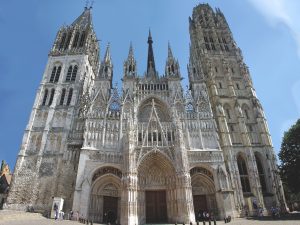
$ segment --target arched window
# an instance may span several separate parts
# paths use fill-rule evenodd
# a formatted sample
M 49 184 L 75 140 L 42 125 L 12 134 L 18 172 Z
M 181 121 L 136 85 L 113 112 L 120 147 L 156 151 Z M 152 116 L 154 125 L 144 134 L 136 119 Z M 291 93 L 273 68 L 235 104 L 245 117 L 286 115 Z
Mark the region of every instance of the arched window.
M 52 88 L 51 93 L 48 105 L 50 106 L 52 104 L 55 92 L 54 88 L 53 90 Z
M 65 97 L 66 91 L 66 89 L 63 89 L 62 92 L 60 101 L 59 105 L 63 105 Z
M 85 38 L 85 32 L 82 32 L 81 36 L 80 41 L 79 47 L 83 47 L 84 46 Z
M 57 69 L 56 66 L 55 66 L 52 71 L 50 79 L 50 82 L 53 82 L 54 81 Z
M 60 65 L 57 69 L 54 81 L 55 83 L 59 81 L 59 79 L 62 67 Z
M 71 31 L 68 35 L 68 37 L 66 43 L 64 47 L 65 50 L 68 49 L 70 44 L 72 34 Z
M 246 119 L 250 119 L 250 113 L 249 115 L 250 110 L 249 112 L 249 106 L 247 104 L 243 104 L 242 109 L 244 116 Z
M 72 72 L 73 68 L 72 66 L 69 66 L 66 78 L 66 81 L 70 81 L 71 79 Z
M 267 191 L 267 189 L 265 180 L 265 176 L 263 166 L 261 160 L 261 159 L 258 154 L 260 154 L 256 152 L 255 155 L 256 162 L 259 176 L 260 181 L 263 194 L 264 193 L 268 192 Z
M 75 81 L 76 80 L 77 70 L 78 72 L 78 67 L 79 66 L 75 65 L 72 71 L 71 80 L 71 81 Z
M 231 119 L 231 115 L 230 110 L 231 109 L 227 108 L 225 110 L 227 118 L 230 119 Z
M 48 94 L 48 89 L 45 89 L 43 100 L 42 105 L 45 105 L 47 100 Z
M 68 107 L 69 106 L 71 102 L 72 98 L 73 91 L 72 87 L 69 91 L 67 102 Z
M 132 70 L 132 65 L 129 65 L 129 72 L 133 71 Z
M 249 176 L 248 174 L 246 162 L 244 158 L 240 155 L 237 156 L 238 171 L 239 169 L 240 180 L 242 187 L 243 192 L 251 192 L 250 184 L 249 180 Z
M 245 116 L 248 120 L 249 118 L 248 110 L 246 109 L 244 109 Z
M 60 44 L 59 49 L 63 49 L 65 42 L 66 38 L 66 34 L 65 32 L 62 36 L 62 38 Z
M 76 32 L 75 38 L 74 38 L 72 47 L 75 48 L 77 47 L 79 38 L 79 32 Z

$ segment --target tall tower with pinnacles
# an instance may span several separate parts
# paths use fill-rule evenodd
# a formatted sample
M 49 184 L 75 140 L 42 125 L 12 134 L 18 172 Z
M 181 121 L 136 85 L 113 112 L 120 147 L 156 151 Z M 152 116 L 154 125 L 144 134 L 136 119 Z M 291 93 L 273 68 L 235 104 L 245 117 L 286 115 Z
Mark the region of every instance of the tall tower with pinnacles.
M 286 207 L 281 182 L 277 172 L 276 159 L 263 109 L 256 95 L 249 72 L 224 16 L 220 9 L 213 10 L 208 4 L 200 4 L 194 8 L 192 16 L 189 20 L 189 27 L 191 43 L 188 70 L 189 86 L 186 91 L 182 86 L 179 62 L 173 54 L 171 45 L 166 46 L 167 52 L 165 71 L 161 73 L 155 69 L 154 43 L 150 30 L 148 36 L 148 48 L 147 69 L 142 75 L 138 69 L 132 44 L 130 44 L 128 56 L 123 65 L 122 89 L 113 85 L 113 66 L 109 43 L 107 46 L 104 58 L 100 60 L 100 48 L 93 27 L 91 7 L 86 7 L 81 15 L 70 25 L 61 27 L 50 52 L 41 83 L 38 89 L 28 124 L 25 130 L 12 181 L 6 207 L 10 209 L 25 209 L 29 206 L 40 211 L 51 211 L 54 197 L 64 199 L 63 211 L 67 212 L 72 211 L 89 220 L 102 223 L 119 223 L 123 225 L 133 225 L 151 223 L 190 223 L 200 219 L 205 211 L 219 218 L 228 216 L 237 217 L 254 214 L 260 208 L 266 212 L 272 206 Z

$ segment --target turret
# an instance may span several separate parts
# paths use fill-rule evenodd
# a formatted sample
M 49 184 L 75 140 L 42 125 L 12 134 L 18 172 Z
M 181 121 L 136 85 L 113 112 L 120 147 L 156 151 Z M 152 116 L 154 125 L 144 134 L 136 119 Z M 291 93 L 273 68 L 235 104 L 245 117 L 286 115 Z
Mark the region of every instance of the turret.
M 180 70 L 178 60 L 177 60 L 174 58 L 170 44 L 168 42 L 168 57 L 166 62 L 165 71 L 165 75 L 168 77 L 178 78 L 181 77 L 180 72 Z
M 50 55 L 54 56 L 69 55 L 86 54 L 89 56 L 89 60 L 92 66 L 95 74 L 97 70 L 99 65 L 99 54 L 100 50 L 97 38 L 93 28 L 92 20 L 91 7 L 89 8 L 85 7 L 83 13 L 70 25 L 61 27 L 57 34 L 54 44 L 50 52 Z
M 124 63 L 124 78 L 135 77 L 136 77 L 137 73 L 137 70 L 136 61 L 134 57 L 133 46 L 132 48 L 132 43 L 130 43 L 130 45 L 128 57 L 126 61 Z
M 110 50 L 110 44 L 108 44 L 106 50 L 104 58 L 101 64 L 99 74 L 97 78 L 103 81 L 107 81 L 109 86 L 108 85 L 108 89 L 111 89 L 112 85 L 113 73 L 113 67 Z

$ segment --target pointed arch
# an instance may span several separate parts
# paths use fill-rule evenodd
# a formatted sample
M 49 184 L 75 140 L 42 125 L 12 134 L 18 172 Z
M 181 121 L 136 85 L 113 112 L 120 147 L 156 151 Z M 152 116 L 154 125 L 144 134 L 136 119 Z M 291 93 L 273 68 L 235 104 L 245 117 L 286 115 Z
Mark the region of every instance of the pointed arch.
M 57 83 L 59 80 L 60 75 L 62 67 L 60 66 L 58 66 L 55 76 L 54 82 Z
M 64 48 L 66 37 L 66 33 L 64 32 L 62 36 L 61 41 L 59 47 L 60 50 Z
M 48 89 L 45 89 L 44 94 L 43 100 L 42 103 L 43 106 L 47 104 L 46 103 L 48 96 Z
M 70 31 L 67 36 L 67 39 L 65 40 L 67 40 L 64 47 L 64 50 L 67 50 L 69 47 L 72 35 L 72 34 Z
M 264 193 L 268 192 L 267 191 L 267 187 L 265 178 L 265 174 L 264 167 L 262 161 L 263 159 L 261 153 L 257 152 L 254 153 L 255 157 L 256 163 L 259 176 L 261 186 L 263 194 Z
M 69 106 L 71 102 L 73 93 L 73 88 L 70 88 L 69 91 L 67 102 L 67 106 Z
M 242 187 L 242 189 L 244 193 L 248 193 L 252 191 L 251 190 L 249 178 L 248 170 L 246 162 L 246 157 L 241 153 L 240 152 L 237 156 L 237 161 L 240 178 L 240 180 Z
M 226 105 L 225 103 L 223 107 L 224 109 L 226 118 L 228 119 L 226 120 L 230 120 L 234 118 L 234 114 L 232 109 L 230 105 L 226 103 Z
M 248 105 L 247 104 L 243 104 L 242 106 L 242 110 L 243 114 L 246 119 L 251 119 L 250 116 L 250 109 Z
M 74 38 L 72 47 L 75 48 L 78 46 L 79 36 L 80 35 L 78 31 L 77 31 L 75 35 L 75 38 Z
M 80 43 L 79 42 L 79 47 L 83 47 L 84 45 L 85 40 L 86 36 L 86 34 L 84 30 L 81 34 Z
M 141 122 L 148 122 L 152 106 L 152 101 L 156 102 L 155 103 L 155 108 L 157 113 L 159 117 L 161 122 L 169 122 L 171 121 L 170 112 L 166 103 L 156 97 L 152 96 L 150 96 L 142 101 L 139 106 L 138 109 L 138 120 Z
M 66 91 L 65 87 L 63 90 L 62 88 L 62 91 L 59 105 L 63 105 L 65 97 Z
M 71 64 L 68 69 L 66 78 L 66 82 L 71 81 L 71 77 L 73 69 L 73 67 Z
M 57 68 L 55 65 L 52 70 L 51 76 L 49 82 L 52 82 L 50 83 L 54 82 L 55 77 L 57 69 Z
M 49 101 L 48 105 L 51 106 L 54 98 L 55 90 L 56 89 L 51 89 L 51 92 Z
M 71 77 L 71 81 L 75 81 L 76 80 L 77 70 L 78 72 L 78 67 L 76 64 L 73 68 Z

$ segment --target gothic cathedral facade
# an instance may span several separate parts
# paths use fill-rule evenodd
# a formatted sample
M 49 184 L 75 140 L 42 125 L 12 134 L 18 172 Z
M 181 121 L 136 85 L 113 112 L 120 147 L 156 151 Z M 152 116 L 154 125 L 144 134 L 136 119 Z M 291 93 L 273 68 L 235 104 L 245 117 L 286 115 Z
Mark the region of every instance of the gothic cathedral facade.
M 123 68 L 122 91 L 112 85 L 113 75 L 113 65 L 108 44 L 103 61 L 99 57 L 100 48 L 93 27 L 91 9 L 87 8 L 71 25 L 61 27 L 49 55 L 48 61 L 23 138 L 6 207 L 13 209 L 23 209 L 30 205 L 37 210 L 51 210 L 52 197 L 61 197 L 65 200 L 64 207 L 65 212 L 72 210 L 79 213 L 84 218 L 103 223 L 119 221 L 122 225 L 133 225 L 149 223 L 184 223 L 195 222 L 203 211 L 209 212 L 220 218 L 230 215 L 236 217 L 255 212 L 258 207 L 268 209 L 274 205 L 284 207 L 285 203 L 281 182 L 277 172 L 276 159 L 263 109 L 255 93 L 249 72 L 224 16 L 219 9 L 214 10 L 207 4 L 200 4 L 194 8 L 189 24 L 191 45 L 188 69 L 189 87 L 186 91 L 182 88 L 179 64 L 174 56 L 169 44 L 164 74 L 160 76 L 156 68 L 151 34 L 149 31 L 147 69 L 143 75 L 138 75 L 132 44 Z

